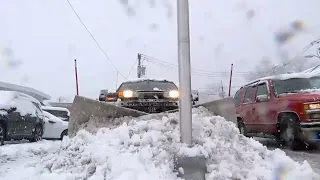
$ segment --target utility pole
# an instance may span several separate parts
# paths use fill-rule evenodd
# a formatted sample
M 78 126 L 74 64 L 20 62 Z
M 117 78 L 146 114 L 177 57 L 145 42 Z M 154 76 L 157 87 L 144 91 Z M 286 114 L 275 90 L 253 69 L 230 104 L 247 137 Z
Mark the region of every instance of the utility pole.
M 79 97 L 79 91 L 78 82 L 78 78 L 77 65 L 77 60 L 76 59 L 74 60 L 75 64 L 74 67 L 75 65 L 75 73 L 76 87 L 76 92 Z
M 189 18 L 189 0 L 177 0 L 177 12 L 178 46 L 178 53 L 179 75 L 179 89 L 180 93 L 179 102 L 179 110 L 180 132 L 180 136 L 181 142 L 191 146 L 193 145 L 192 140 L 192 113 L 191 90 L 191 75 L 190 52 L 190 41 Z M 207 171 L 206 162 L 206 158 L 202 155 L 194 157 L 175 155 L 174 160 L 175 170 L 181 173 L 177 174 L 184 179 L 201 180 L 205 180 L 205 175 Z M 183 173 L 180 172 L 180 168 L 184 169 Z
M 231 96 L 231 92 L 232 78 L 233 68 L 233 64 L 231 64 L 230 78 L 229 85 L 229 89 L 228 96 L 230 97 Z
M 140 78 L 141 78 L 141 55 L 142 54 L 138 53 L 138 62 L 137 73 L 137 77 Z

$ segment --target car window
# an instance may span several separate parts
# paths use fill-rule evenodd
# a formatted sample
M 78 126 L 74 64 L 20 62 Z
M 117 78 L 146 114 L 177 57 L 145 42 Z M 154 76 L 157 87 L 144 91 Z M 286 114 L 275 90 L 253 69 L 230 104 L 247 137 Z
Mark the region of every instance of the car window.
M 236 93 L 234 97 L 235 105 L 237 106 L 242 103 L 242 97 L 244 90 L 244 88 L 240 88 L 242 89 L 239 89 Z
M 250 88 L 249 86 L 246 90 L 244 101 L 244 103 L 250 103 L 254 102 L 254 93 L 255 87 L 250 86 Z
M 13 100 L 14 107 L 15 106 L 16 107 L 18 112 L 23 116 L 27 114 L 35 115 L 36 111 L 36 109 L 32 102 L 31 101 L 24 98 L 23 98 L 18 97 Z
M 147 81 L 130 82 L 126 82 L 121 84 L 118 90 L 119 91 L 125 90 L 142 91 L 148 91 L 159 90 L 168 91 L 173 90 L 177 90 L 178 88 L 173 82 L 167 81 L 161 81 L 145 80 Z
M 267 99 L 269 98 L 269 94 L 268 90 L 267 85 L 268 84 L 264 83 L 259 85 L 258 84 L 257 95 L 256 94 L 257 98 L 262 98 Z
M 32 102 L 32 103 L 35 107 L 36 111 L 36 114 L 42 114 L 42 111 L 40 107 L 37 103 Z

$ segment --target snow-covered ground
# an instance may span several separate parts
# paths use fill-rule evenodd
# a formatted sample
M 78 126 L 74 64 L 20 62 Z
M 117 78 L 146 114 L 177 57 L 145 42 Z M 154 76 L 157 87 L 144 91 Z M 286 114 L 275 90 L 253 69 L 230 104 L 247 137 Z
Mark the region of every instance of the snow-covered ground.
M 298 180 L 310 180 L 318 177 L 313 171 L 308 162 L 295 162 L 279 149 L 269 150 L 257 141 L 240 135 L 238 130 L 231 122 L 227 122 L 223 118 L 214 116 L 204 108 L 193 109 L 193 135 L 196 146 L 189 148 L 180 142 L 179 131 L 178 114 L 150 115 L 134 119 L 115 128 L 105 128 L 94 118 L 88 123 L 89 131 L 82 130 L 72 139 L 66 138 L 62 141 L 42 141 L 37 143 L 15 144 L 10 144 L 0 147 L 0 178 L 6 180 L 32 179 L 51 180 L 62 179 L 117 180 L 175 180 L 179 179 L 173 171 L 173 155 L 177 154 L 191 156 L 202 155 L 208 158 L 207 167 L 207 180 L 247 179 L 252 180 L 274 179 L 276 173 L 282 171 L 283 179 Z

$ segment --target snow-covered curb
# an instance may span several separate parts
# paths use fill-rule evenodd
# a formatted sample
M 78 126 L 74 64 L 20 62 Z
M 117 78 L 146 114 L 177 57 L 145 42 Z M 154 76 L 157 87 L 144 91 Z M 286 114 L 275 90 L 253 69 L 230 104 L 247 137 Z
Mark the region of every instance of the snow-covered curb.
M 99 179 L 116 180 L 130 179 L 137 180 L 174 180 L 179 179 L 173 171 L 173 158 L 174 154 L 190 156 L 204 155 L 208 160 L 208 169 L 207 180 L 218 180 L 239 179 L 254 180 L 273 179 L 280 166 L 286 171 L 286 179 L 295 180 L 295 179 L 312 180 L 313 172 L 307 161 L 301 164 L 290 159 L 283 151 L 279 150 L 270 151 L 258 142 L 252 139 L 240 135 L 238 130 L 233 123 L 225 121 L 222 117 L 214 116 L 204 108 L 193 109 L 193 135 L 196 145 L 190 149 L 185 144 L 181 144 L 179 131 L 178 114 L 152 115 L 145 116 L 141 118 L 130 119 L 123 124 L 112 129 L 106 128 L 94 118 L 87 124 L 90 132 L 81 129 L 73 139 L 65 138 L 61 144 L 56 142 L 49 144 L 43 143 L 46 148 L 39 146 L 30 146 L 27 152 L 30 156 L 34 156 L 34 149 L 41 148 L 45 149 L 45 153 L 40 153 L 37 161 L 27 162 L 28 167 L 34 167 L 34 170 L 27 176 L 32 179 L 68 179 L 87 178 L 91 180 L 101 180 Z M 6 146 L 0 153 L 1 158 L 10 151 L 4 150 L 10 146 Z M 2 174 L 2 177 L 9 178 L 6 174 Z M 19 174 L 14 179 L 20 179 Z M 24 153 L 24 157 L 28 156 Z

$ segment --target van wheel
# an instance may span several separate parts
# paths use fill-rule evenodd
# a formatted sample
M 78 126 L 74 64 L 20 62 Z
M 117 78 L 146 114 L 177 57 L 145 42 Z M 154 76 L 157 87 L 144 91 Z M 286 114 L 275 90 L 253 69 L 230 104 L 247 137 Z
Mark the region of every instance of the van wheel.
M 42 125 L 39 124 L 35 126 L 35 130 L 33 132 L 33 136 L 30 140 L 30 142 L 37 142 L 42 140 L 43 130 L 43 129 Z
M 242 121 L 238 121 L 238 126 L 240 134 L 245 135 L 243 136 L 247 136 L 247 131 L 245 126 L 243 122 Z
M 291 150 L 295 150 L 298 145 L 299 145 L 301 141 L 301 137 L 299 136 L 300 132 L 299 123 L 298 119 L 295 116 L 291 115 L 283 115 L 280 120 L 278 125 L 279 131 L 278 140 L 281 146 L 290 148 Z
M 61 134 L 61 138 L 60 138 L 62 141 L 64 136 L 68 136 L 68 130 L 64 130 Z
M 0 124 L 0 146 L 4 145 L 5 133 L 5 128 L 3 124 Z

